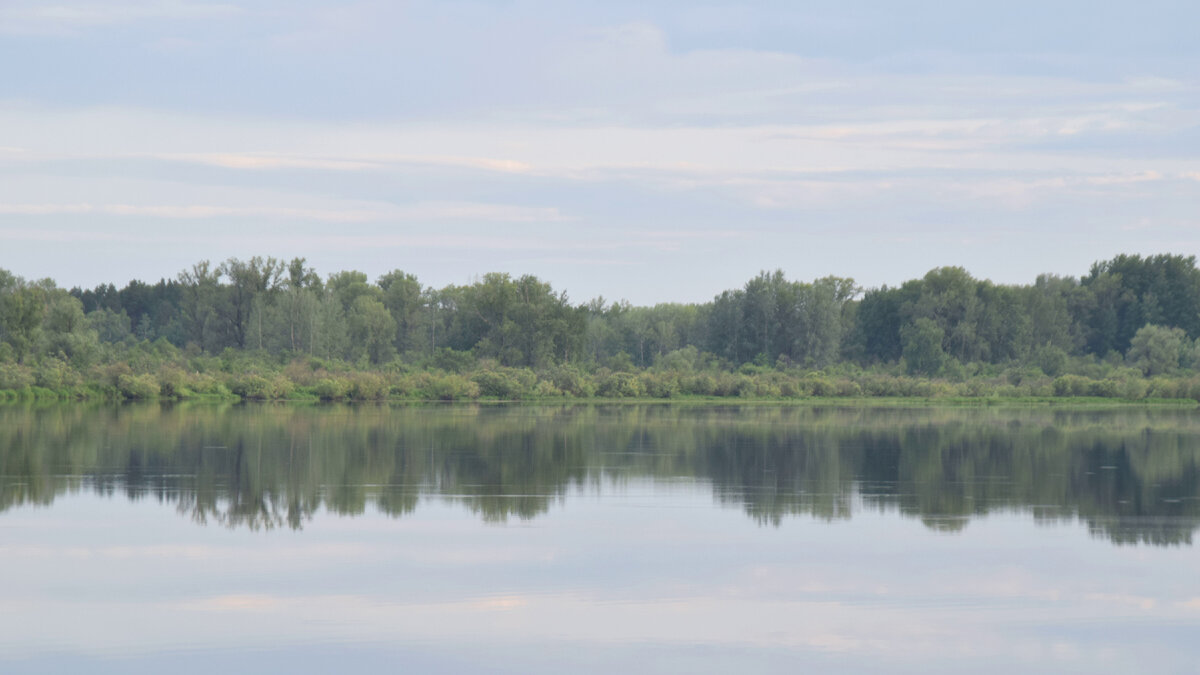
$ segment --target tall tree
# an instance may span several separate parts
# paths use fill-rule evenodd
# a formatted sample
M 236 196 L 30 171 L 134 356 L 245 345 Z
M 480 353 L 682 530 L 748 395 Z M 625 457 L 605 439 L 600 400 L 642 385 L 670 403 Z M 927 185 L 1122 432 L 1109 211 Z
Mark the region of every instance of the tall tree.
M 236 345 L 240 348 L 245 348 L 251 328 L 250 319 L 256 300 L 261 299 L 265 301 L 279 289 L 284 267 L 282 263 L 270 257 L 266 258 L 255 256 L 245 262 L 232 257 L 222 264 L 219 271 L 230 279 L 229 311 L 228 319 Z M 257 327 L 257 346 L 262 347 L 262 324 Z
M 29 284 L 24 279 L 0 268 L 0 338 L 11 347 L 18 363 L 24 361 L 39 338 L 46 307 L 44 288 L 36 284 Z
M 221 339 L 219 303 L 221 293 L 220 279 L 223 274 L 222 268 L 213 268 L 208 260 L 195 263 L 190 269 L 180 272 L 177 278 L 182 289 L 180 308 L 187 340 L 194 343 L 202 349 L 212 351 L 219 348 Z
M 391 360 L 396 352 L 393 343 L 395 327 L 395 321 L 381 301 L 369 295 L 360 295 L 354 301 L 347 315 L 347 326 L 353 358 L 358 359 L 366 358 L 372 363 L 378 364 Z
M 377 283 L 383 293 L 383 303 L 395 321 L 394 340 L 395 348 L 401 353 L 415 349 L 423 335 L 421 316 L 425 309 L 423 298 L 423 289 L 415 276 L 399 270 L 395 270 L 380 277 Z

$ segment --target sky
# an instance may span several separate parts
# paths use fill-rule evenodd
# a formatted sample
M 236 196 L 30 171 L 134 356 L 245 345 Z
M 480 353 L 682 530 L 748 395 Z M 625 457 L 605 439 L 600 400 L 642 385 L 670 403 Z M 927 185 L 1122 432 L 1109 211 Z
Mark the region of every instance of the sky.
M 1030 283 L 1041 273 L 1080 276 L 1095 262 L 1122 253 L 1200 254 L 1200 3 L 1155 1 L 917 2 L 877 1 L 399 1 L 3 0 L 0 4 L 0 268 L 67 287 L 171 278 L 198 261 L 254 256 L 303 257 L 323 275 L 352 268 L 375 278 L 396 268 L 414 274 L 427 286 L 469 283 L 488 271 L 536 275 L 581 303 L 598 296 L 641 304 L 706 301 L 765 270 L 781 269 L 791 279 L 850 276 L 865 288 L 896 284 L 950 264 L 999 283 Z

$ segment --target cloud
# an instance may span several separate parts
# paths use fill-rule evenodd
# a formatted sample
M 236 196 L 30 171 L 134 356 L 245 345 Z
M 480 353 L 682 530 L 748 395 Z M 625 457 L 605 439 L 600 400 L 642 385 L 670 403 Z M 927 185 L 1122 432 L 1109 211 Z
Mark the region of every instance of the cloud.
M 84 29 L 153 20 L 188 21 L 236 16 L 243 13 L 243 9 L 233 4 L 193 2 L 178 0 L 147 0 L 119 3 L 81 2 L 66 3 L 16 2 L 0 9 L 0 33 L 32 33 L 36 34 L 70 32 Z
M 1159 171 L 1148 170 L 1129 174 L 1107 175 L 1088 177 L 1084 179 L 1086 183 L 1093 185 L 1120 185 L 1150 182 L 1163 180 L 1164 176 Z
M 1195 22 L 1143 13 L 1133 26 L 1102 23 L 1096 31 L 1060 32 L 1079 17 L 1043 16 L 1036 36 L 1009 14 L 991 11 L 987 34 L 963 31 L 937 9 L 760 7 L 701 9 L 670 3 L 299 3 L 181 0 L 55 1 L 15 0 L 0 4 L 0 31 L 32 33 L 0 45 L 0 208 L 9 255 L 37 275 L 66 267 L 108 280 L 113 266 L 142 275 L 164 255 L 188 255 L 200 247 L 162 245 L 163 238 L 210 235 L 204 256 L 283 246 L 359 252 L 374 246 L 409 247 L 421 274 L 443 274 L 451 266 L 422 255 L 431 251 L 475 270 L 519 262 L 577 292 L 657 301 L 708 296 L 768 265 L 808 278 L 812 269 L 894 284 L 935 264 L 962 264 L 1003 281 L 1027 281 L 1037 272 L 1077 273 L 1099 255 L 1179 242 L 1162 237 L 1165 226 L 1192 218 L 1197 170 L 1195 42 L 1177 28 Z M 162 254 L 133 261 L 87 255 L 106 237 L 161 245 Z M 1000 257 L 983 244 L 1013 232 L 1035 233 L 1034 255 Z M 630 274 L 581 276 L 589 246 L 616 264 L 642 257 Z M 724 240 L 642 234 L 650 232 L 737 232 Z M 1165 39 L 1152 50 L 1126 38 L 1128 27 Z M 373 259 L 346 254 L 329 264 L 370 266 Z M 47 55 L 37 70 L 22 65 L 29 52 Z M 1121 234 L 1128 223 L 1149 223 L 1137 236 Z
M 354 160 L 313 157 L 271 155 L 244 153 L 216 153 L 214 154 L 177 154 L 159 155 L 161 159 L 192 162 L 225 168 L 258 170 L 279 169 L 314 169 L 336 171 L 354 171 L 381 167 L 380 163 Z
M 532 168 L 526 163 L 508 159 L 477 157 L 393 154 L 389 155 L 372 154 L 349 157 L 322 157 L 256 153 L 229 152 L 225 153 L 182 153 L 150 155 L 161 159 L 172 161 L 191 162 L 233 169 L 267 170 L 278 169 L 310 169 L 334 171 L 354 171 L 383 168 L 390 165 L 432 165 L 469 168 L 508 173 L 528 173 Z
M 560 222 L 566 220 L 554 207 L 530 207 L 500 204 L 432 202 L 398 206 L 382 205 L 372 208 L 323 209 L 276 206 L 170 205 L 101 204 L 78 203 L 58 204 L 34 203 L 0 203 L 0 215 L 48 216 L 53 215 L 99 215 L 145 217 L 164 219 L 263 218 L 294 220 L 307 220 L 338 223 L 459 221 L 510 223 Z

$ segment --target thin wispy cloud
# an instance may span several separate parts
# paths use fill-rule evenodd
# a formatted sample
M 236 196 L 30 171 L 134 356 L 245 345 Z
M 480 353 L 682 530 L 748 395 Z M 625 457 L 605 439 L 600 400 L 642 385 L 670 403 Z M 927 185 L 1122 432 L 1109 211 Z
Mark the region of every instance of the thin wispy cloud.
M 244 13 L 244 9 L 235 4 L 157 0 L 128 1 L 113 3 L 99 1 L 50 3 L 13 0 L 8 6 L 0 8 L 0 33 L 63 34 L 98 28 L 108 28 L 137 22 L 160 21 L 190 21 L 202 19 L 235 17 Z
M 382 205 L 372 209 L 308 209 L 279 206 L 271 207 L 240 207 L 213 205 L 151 205 L 74 203 L 70 204 L 0 203 L 0 215 L 46 216 L 51 215 L 88 215 L 93 214 L 165 219 L 258 218 L 309 220 L 333 223 L 400 222 L 433 222 L 463 220 L 488 223 L 513 223 L 558 222 L 566 220 L 555 208 L 535 208 L 496 204 L 458 203 L 426 203 L 401 206 Z

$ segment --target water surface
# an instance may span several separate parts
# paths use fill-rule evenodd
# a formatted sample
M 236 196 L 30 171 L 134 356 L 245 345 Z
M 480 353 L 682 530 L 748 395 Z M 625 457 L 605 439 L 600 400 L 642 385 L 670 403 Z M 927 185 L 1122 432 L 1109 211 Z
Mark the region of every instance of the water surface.
M 1200 655 L 1194 637 L 1200 627 L 1200 558 L 1192 541 L 1200 520 L 1200 416 L 1193 409 L 887 409 L 754 406 L 78 406 L 0 406 L 0 579 L 0 667 L 4 672 L 261 670 L 299 672 L 377 668 L 432 672 L 487 671 L 790 672 L 804 666 L 860 672 L 1013 671 L 1188 672 Z

